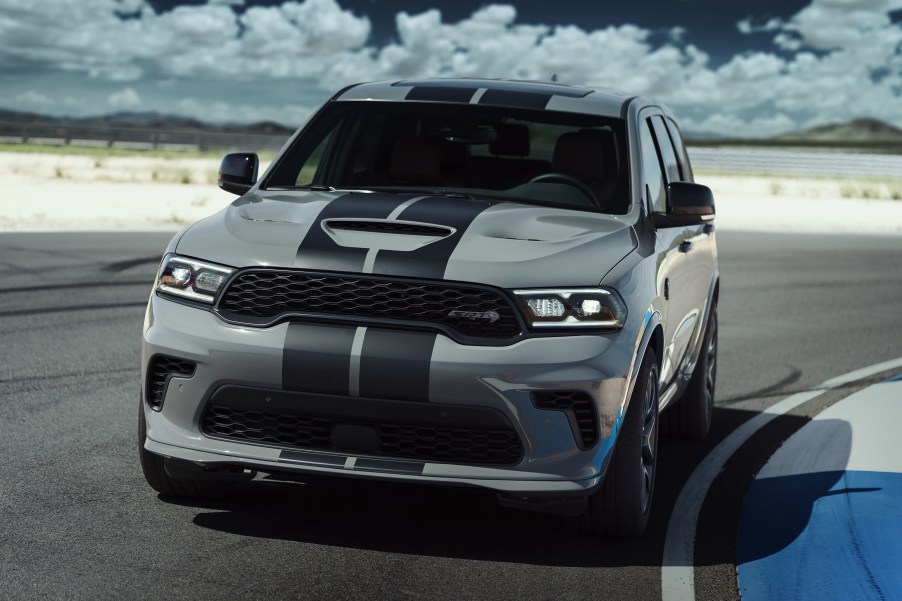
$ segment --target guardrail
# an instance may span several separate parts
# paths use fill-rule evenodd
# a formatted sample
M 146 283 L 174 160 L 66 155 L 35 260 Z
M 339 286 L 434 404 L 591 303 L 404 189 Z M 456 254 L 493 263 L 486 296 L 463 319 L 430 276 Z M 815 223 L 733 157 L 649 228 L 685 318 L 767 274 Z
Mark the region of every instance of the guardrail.
M 0 122 L 0 143 L 27 143 L 58 146 L 107 147 L 139 149 L 154 149 L 195 151 L 244 149 L 249 150 L 279 150 L 288 138 L 288 135 L 268 135 L 215 132 L 175 131 L 147 129 L 16 123 Z
M 688 151 L 694 169 L 700 171 L 710 171 L 734 174 L 760 174 L 841 177 L 872 177 L 902 179 L 902 155 L 802 150 L 788 150 L 768 148 L 696 147 L 689 147 Z

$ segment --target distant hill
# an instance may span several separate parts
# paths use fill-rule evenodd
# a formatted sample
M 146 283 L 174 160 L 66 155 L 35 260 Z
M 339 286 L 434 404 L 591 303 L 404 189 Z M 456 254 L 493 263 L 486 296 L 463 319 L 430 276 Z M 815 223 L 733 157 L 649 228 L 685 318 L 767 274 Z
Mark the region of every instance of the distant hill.
M 106 128 L 149 129 L 160 131 L 173 131 L 208 132 L 259 135 L 277 135 L 288 136 L 294 133 L 295 129 L 270 121 L 266 121 L 247 124 L 212 124 L 186 117 L 160 114 L 155 112 L 120 112 L 107 115 L 84 117 L 57 117 L 39 114 L 0 109 L 0 122 L 29 124 L 75 126 Z
M 902 143 L 902 130 L 890 124 L 876 119 L 862 118 L 843 123 L 828 124 L 794 132 L 789 132 L 775 136 L 770 139 L 782 142 L 841 143 Z

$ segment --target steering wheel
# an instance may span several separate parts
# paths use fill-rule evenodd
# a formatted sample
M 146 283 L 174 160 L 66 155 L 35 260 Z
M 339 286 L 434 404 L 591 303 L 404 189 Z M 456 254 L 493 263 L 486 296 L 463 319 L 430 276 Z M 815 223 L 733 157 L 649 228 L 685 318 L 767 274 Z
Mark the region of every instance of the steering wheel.
M 577 178 L 567 174 L 554 172 L 539 175 L 531 179 L 528 183 L 554 182 L 555 181 L 571 185 L 579 190 L 596 204 L 598 204 L 597 197 L 588 185 Z

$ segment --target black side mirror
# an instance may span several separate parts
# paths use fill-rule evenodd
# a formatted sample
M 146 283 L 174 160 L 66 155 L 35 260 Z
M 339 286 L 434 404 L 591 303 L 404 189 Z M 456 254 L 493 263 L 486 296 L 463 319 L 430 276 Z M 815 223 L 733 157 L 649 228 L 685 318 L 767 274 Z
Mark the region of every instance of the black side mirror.
M 245 193 L 256 183 L 259 163 L 259 157 L 254 153 L 233 153 L 225 156 L 221 163 L 218 176 L 218 186 L 225 191 L 240 195 Z
M 699 225 L 713 221 L 715 217 L 715 207 L 713 194 L 710 188 L 699 184 L 684 182 L 673 182 L 668 185 L 667 193 L 669 210 L 665 213 L 657 212 L 652 214 L 654 225 L 659 228 Z

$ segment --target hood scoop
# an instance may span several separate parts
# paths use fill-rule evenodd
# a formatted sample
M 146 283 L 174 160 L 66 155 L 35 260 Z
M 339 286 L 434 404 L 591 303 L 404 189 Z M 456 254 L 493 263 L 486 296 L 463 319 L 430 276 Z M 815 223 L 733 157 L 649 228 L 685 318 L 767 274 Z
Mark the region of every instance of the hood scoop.
M 450 227 L 425 223 L 379 219 L 333 219 L 322 220 L 319 225 L 339 246 L 377 250 L 413 251 L 453 235 L 457 231 Z
M 393 234 L 438 237 L 446 237 L 454 233 L 451 228 L 427 224 L 412 222 L 377 220 L 330 219 L 323 222 L 326 227 L 333 230 L 343 230 L 359 232 L 367 232 L 383 234 Z

